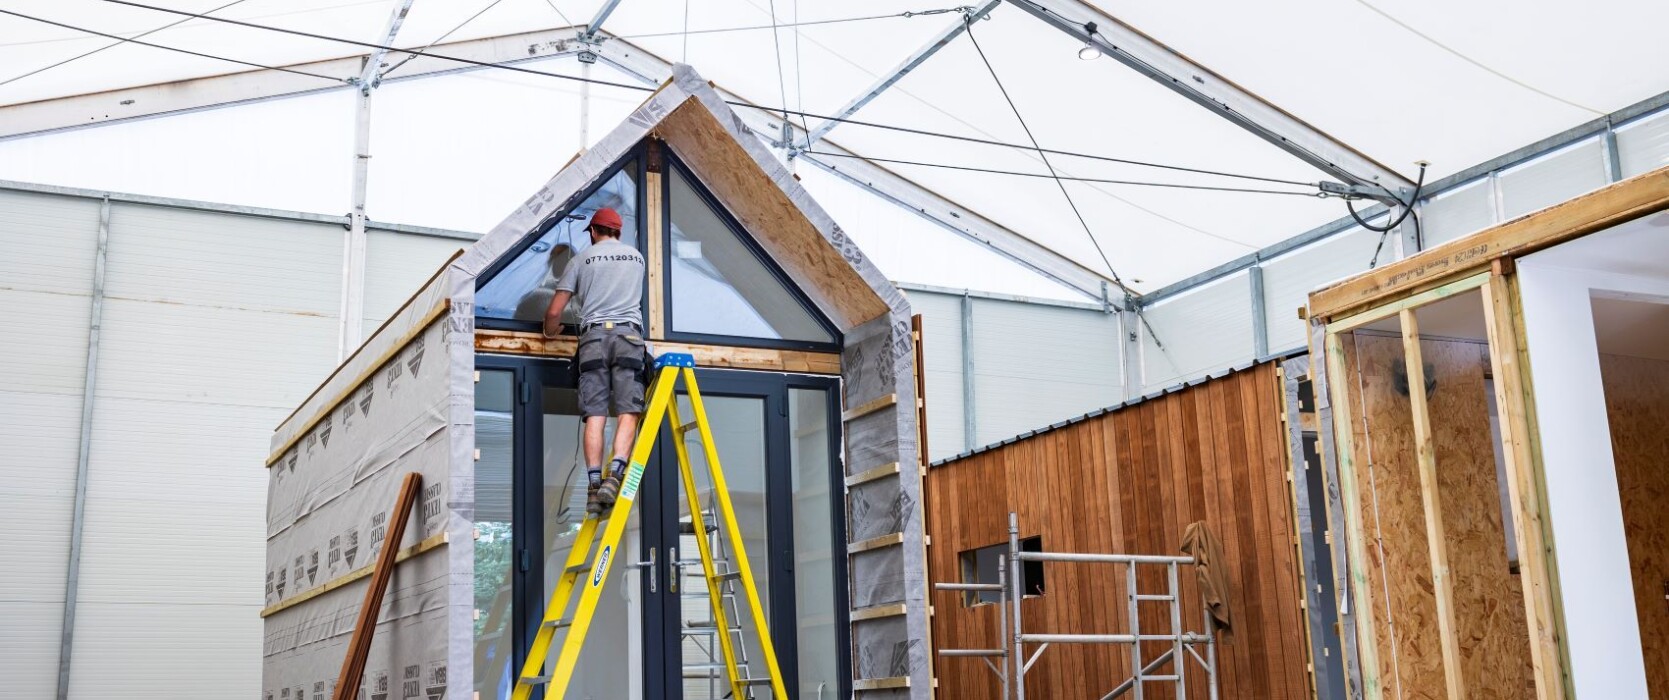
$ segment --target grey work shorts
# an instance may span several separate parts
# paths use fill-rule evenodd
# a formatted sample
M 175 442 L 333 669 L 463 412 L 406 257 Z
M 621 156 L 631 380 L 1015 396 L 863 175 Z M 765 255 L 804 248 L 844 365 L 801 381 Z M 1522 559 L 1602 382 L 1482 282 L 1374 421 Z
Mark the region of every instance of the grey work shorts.
M 608 416 L 612 407 L 615 414 L 640 413 L 644 411 L 646 389 L 641 379 L 646 346 L 639 330 L 627 324 L 600 324 L 590 327 L 580 338 L 575 360 L 579 367 L 578 391 L 580 411 L 583 417 Z

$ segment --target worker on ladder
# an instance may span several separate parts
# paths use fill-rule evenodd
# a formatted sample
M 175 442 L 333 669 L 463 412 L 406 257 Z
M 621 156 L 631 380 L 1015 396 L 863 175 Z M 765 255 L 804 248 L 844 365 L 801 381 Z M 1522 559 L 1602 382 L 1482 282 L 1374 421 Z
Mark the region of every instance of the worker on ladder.
M 560 334 L 562 314 L 570 300 L 578 301 L 580 323 L 579 344 L 574 358 L 578 371 L 579 408 L 584 420 L 583 451 L 587 466 L 588 492 L 587 513 L 599 514 L 611 507 L 618 495 L 645 402 L 646 389 L 644 375 L 646 350 L 641 312 L 642 294 L 647 266 L 641 252 L 620 241 L 623 224 L 619 212 L 607 207 L 595 210 L 587 226 L 592 245 L 570 262 L 562 273 L 544 318 L 543 333 L 549 339 Z M 606 475 L 603 470 L 605 425 L 611 408 L 618 417 L 611 459 Z

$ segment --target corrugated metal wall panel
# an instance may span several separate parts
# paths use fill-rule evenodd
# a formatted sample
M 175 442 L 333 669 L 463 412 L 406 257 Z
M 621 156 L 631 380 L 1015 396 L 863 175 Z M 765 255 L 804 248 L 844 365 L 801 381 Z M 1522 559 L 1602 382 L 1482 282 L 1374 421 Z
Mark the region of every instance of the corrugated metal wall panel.
M 96 200 L 0 190 L 0 277 L 4 287 L 74 294 L 90 294 L 97 238 L 100 203 Z
M 259 679 L 263 520 L 266 473 L 246 467 L 262 461 L 272 427 L 320 382 L 335 364 L 336 314 L 339 302 L 343 231 L 330 225 L 131 204 L 113 207 L 85 530 L 71 693 L 87 696 L 205 698 L 255 694 Z
M 977 444 L 984 445 L 1122 401 L 1117 315 L 1103 312 L 975 298 L 973 302 L 973 331 L 970 347 L 974 355 Z
M 1161 301 L 1145 310 L 1147 326 L 1141 329 L 1144 392 L 1151 392 L 1253 359 L 1252 324 L 1248 274 L 1244 271 Z M 1164 347 L 1160 349 L 1154 341 L 1155 334 Z
M 962 371 L 962 298 L 958 296 L 910 290 L 908 298 L 914 312 L 923 315 L 923 346 L 925 354 L 926 404 L 928 419 L 929 459 L 934 461 L 966 450 Z
M 416 291 L 421 283 L 438 270 L 439 266 L 454 253 L 468 245 L 468 241 L 372 229 L 368 233 L 364 313 L 368 324 L 367 333 L 378 326 Z
M 1486 177 L 1428 199 L 1420 208 L 1421 224 L 1425 247 L 1429 248 L 1481 230 L 1497 222 L 1490 178 Z
M 1354 228 L 1318 243 L 1262 263 L 1264 280 L 1266 326 L 1268 331 L 1268 347 L 1271 353 L 1279 353 L 1307 345 L 1307 324 L 1297 316 L 1297 309 L 1307 304 L 1309 292 L 1323 285 L 1367 270 L 1380 235 L 1361 228 Z M 1389 252 L 1381 251 L 1381 261 L 1389 260 Z
M 110 297 L 249 310 L 273 311 L 314 316 L 336 315 L 340 306 L 340 282 L 344 233 L 339 226 L 142 205 L 118 204 L 112 207 L 107 293 Z
M 1500 173 L 1499 179 L 1503 199 L 1502 208 L 1504 219 L 1510 219 L 1556 204 L 1608 184 L 1609 176 L 1605 165 L 1603 141 L 1595 138 L 1538 158 Z
M 0 672 L 7 697 L 50 697 L 54 694 L 70 535 L 93 272 L 100 205 L 97 200 L 7 191 L 0 193 L 0 303 L 8 311 L 0 320 L 0 455 L 0 477 L 8 486 L 0 492 L 0 529 L 12 534 L 0 567 Z
M 1622 175 L 1626 178 L 1641 174 L 1669 164 L 1669 111 L 1641 119 L 1616 130 Z

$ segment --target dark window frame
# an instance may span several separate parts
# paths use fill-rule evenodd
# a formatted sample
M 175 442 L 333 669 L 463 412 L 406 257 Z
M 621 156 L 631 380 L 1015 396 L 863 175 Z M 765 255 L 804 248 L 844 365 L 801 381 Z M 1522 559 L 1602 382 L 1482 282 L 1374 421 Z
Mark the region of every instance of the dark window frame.
M 804 341 L 702 333 L 680 332 L 675 330 L 673 320 L 675 304 L 669 254 L 672 248 L 672 211 L 670 178 L 665 179 L 661 188 L 663 229 L 659 232 L 663 253 L 662 258 L 663 316 L 666 340 L 711 345 L 836 352 L 842 349 L 842 333 L 810 300 L 793 280 L 777 264 L 720 200 L 709 191 L 698 175 L 681 160 L 671 148 L 663 144 L 662 151 L 666 174 L 676 168 L 691 185 L 696 195 L 708 206 L 770 274 L 831 338 L 831 342 Z
M 1008 555 L 1008 542 L 1002 542 L 995 544 L 958 551 L 959 579 L 965 583 L 993 583 L 979 579 L 978 557 L 983 552 L 993 551 L 997 555 L 1004 556 Z M 1047 595 L 1047 583 L 1044 573 L 1043 561 L 1022 561 L 1022 589 L 1026 598 Z M 998 603 L 999 593 L 976 591 L 964 593 L 962 597 L 964 607 L 976 607 Z M 1020 548 L 1022 552 L 1042 552 L 1042 535 L 1020 538 Z M 1007 580 L 995 582 L 1006 587 L 1010 584 Z
M 646 140 L 631 148 L 607 168 L 587 187 L 569 198 L 556 210 L 510 246 L 476 277 L 476 290 L 477 294 L 512 262 L 579 206 L 601 189 L 614 175 L 629 166 L 634 166 L 637 215 L 637 249 L 647 257 L 648 226 L 647 201 L 648 146 Z M 477 328 L 500 330 L 536 332 L 542 330 L 542 323 L 484 316 L 476 316 Z M 648 319 L 648 283 L 646 275 L 641 313 Z M 570 327 L 564 331 L 577 334 L 577 330 Z

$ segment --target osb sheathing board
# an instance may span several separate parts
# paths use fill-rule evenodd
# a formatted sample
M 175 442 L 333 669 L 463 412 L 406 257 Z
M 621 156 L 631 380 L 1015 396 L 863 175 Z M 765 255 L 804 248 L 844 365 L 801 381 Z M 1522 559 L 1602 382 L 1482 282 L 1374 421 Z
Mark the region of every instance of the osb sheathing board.
M 1634 590 L 1648 682 L 1655 698 L 1669 698 L 1669 635 L 1663 633 L 1669 626 L 1669 552 L 1669 361 L 1601 354 L 1600 361 Z
M 1430 420 L 1435 442 L 1438 488 L 1455 602 L 1455 620 L 1467 697 L 1477 699 L 1534 697 L 1534 691 L 1521 584 L 1509 568 L 1487 402 L 1487 346 L 1480 342 L 1422 339 L 1421 350 L 1426 367 Z M 1381 682 L 1386 698 L 1421 699 L 1446 696 L 1431 565 L 1401 336 L 1364 331 L 1343 337 L 1353 414 L 1363 416 L 1354 428 L 1355 463 L 1365 470 L 1360 479 L 1363 526 L 1369 540 L 1368 597 L 1362 604 L 1374 606 Z
M 1223 542 L 1234 627 L 1219 636 L 1222 698 L 1283 699 L 1309 697 L 1300 575 L 1296 559 L 1280 384 L 1271 363 L 1093 417 L 929 470 L 930 575 L 934 581 L 960 581 L 959 552 L 1007 542 L 1007 513 L 1018 512 L 1022 537 L 1041 536 L 1046 551 L 1177 555 L 1185 526 L 1203 518 Z M 1123 568 L 1108 565 L 1045 563 L 1046 593 L 1023 602 L 1024 629 L 1029 633 L 1128 633 Z M 1098 699 L 1129 676 L 1128 646 L 1056 644 L 1046 649 L 1027 677 L 1027 698 Z M 934 592 L 934 645 L 939 648 L 998 648 L 995 605 L 965 606 L 958 592 Z M 997 681 L 977 658 L 938 659 L 939 697 L 969 700 L 998 697 Z M 1180 571 L 1184 629 L 1200 631 L 1203 619 L 1192 571 Z M 1167 605 L 1145 602 L 1140 610 L 1143 633 L 1170 630 Z M 1163 568 L 1145 568 L 1138 585 L 1143 594 L 1165 593 Z M 1206 698 L 1204 680 L 1197 670 L 1189 672 L 1190 698 Z M 1171 690 L 1158 683 L 1147 686 L 1145 698 L 1173 698 Z M 1163 651 L 1163 644 L 1147 643 L 1142 656 L 1150 661 Z

